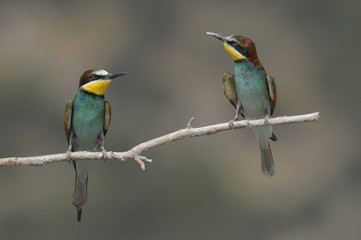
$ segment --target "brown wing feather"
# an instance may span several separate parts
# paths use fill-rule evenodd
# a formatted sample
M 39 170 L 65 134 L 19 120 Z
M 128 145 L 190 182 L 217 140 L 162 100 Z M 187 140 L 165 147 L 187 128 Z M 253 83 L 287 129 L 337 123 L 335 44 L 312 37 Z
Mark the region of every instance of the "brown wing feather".
M 229 73 L 225 73 L 223 78 L 222 81 L 222 86 L 224 94 L 231 104 L 236 108 L 238 99 L 237 93 L 235 88 L 234 75 Z
M 71 129 L 72 116 L 73 100 L 71 99 L 69 99 L 66 104 L 64 115 L 64 128 L 65 134 L 68 142 L 69 144 L 69 140 Z
M 104 134 L 105 136 L 110 126 L 111 120 L 111 106 L 109 102 L 107 101 L 105 101 L 105 108 L 104 125 Z
M 267 85 L 271 102 L 271 114 L 272 116 L 277 102 L 277 93 L 275 79 L 272 75 L 268 74 L 266 74 Z

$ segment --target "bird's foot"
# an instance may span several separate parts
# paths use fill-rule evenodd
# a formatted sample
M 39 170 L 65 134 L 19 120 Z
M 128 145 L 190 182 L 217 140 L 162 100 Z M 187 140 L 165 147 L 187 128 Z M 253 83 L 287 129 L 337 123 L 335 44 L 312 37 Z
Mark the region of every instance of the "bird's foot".
M 66 153 L 66 157 L 68 162 L 71 163 L 71 150 L 68 149 Z
M 234 125 L 235 119 L 233 119 L 229 121 L 228 124 L 230 129 L 234 129 Z
M 269 125 L 269 117 L 267 114 L 266 117 L 264 119 L 264 123 L 265 125 Z
M 102 157 L 104 161 L 105 162 L 107 158 L 109 158 L 108 154 L 104 147 L 101 148 L 102 152 Z

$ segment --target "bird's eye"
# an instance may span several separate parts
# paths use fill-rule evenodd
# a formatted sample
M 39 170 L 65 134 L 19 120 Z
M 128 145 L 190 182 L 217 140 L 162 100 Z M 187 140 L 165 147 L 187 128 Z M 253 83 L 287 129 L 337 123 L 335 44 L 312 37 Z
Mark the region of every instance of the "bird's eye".
M 95 75 L 93 75 L 90 77 L 94 80 L 98 78 L 98 76 L 94 74 Z
M 231 45 L 234 47 L 238 46 L 238 43 L 234 41 L 231 41 Z

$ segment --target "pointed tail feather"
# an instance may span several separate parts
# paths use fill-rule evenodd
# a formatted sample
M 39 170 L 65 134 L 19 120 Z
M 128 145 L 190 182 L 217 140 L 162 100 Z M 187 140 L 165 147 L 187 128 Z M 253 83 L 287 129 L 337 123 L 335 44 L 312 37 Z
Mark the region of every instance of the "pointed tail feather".
M 273 176 L 275 173 L 275 168 L 272 154 L 270 146 L 268 144 L 268 147 L 264 148 L 260 146 L 261 155 L 262 165 L 262 170 L 264 175 L 267 176 Z
M 75 185 L 72 199 L 72 203 L 77 209 L 77 221 L 80 222 L 81 220 L 82 209 L 84 205 L 87 201 L 87 187 L 88 177 L 87 177 L 85 182 L 81 182 L 77 174 L 76 173 L 75 181 Z
M 80 222 L 81 222 L 82 211 L 81 207 L 80 209 L 77 209 L 77 221 Z
M 272 136 L 269 138 L 275 142 L 279 139 L 277 137 L 272 131 Z

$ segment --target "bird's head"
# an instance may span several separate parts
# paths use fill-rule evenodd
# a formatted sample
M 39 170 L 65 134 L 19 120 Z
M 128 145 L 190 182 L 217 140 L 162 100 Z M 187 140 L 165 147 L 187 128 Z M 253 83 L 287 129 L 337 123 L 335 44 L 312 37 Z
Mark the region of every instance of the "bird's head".
M 88 92 L 95 94 L 95 95 L 104 96 L 105 92 L 107 88 L 110 84 L 112 80 L 120 76 L 128 74 L 126 72 L 118 73 L 110 73 L 102 69 L 96 69 L 94 70 L 88 70 L 83 73 L 80 79 L 79 84 L 79 88 L 80 88 Z
M 265 70 L 264 69 L 258 58 L 256 50 L 256 47 L 253 41 L 249 38 L 243 36 L 237 35 L 232 35 L 227 37 L 217 33 L 211 32 L 207 32 L 207 35 L 209 35 L 214 37 L 222 41 L 225 49 L 230 55 L 235 62 L 245 59 L 251 62 L 255 65 L 259 67 L 263 72 Z

